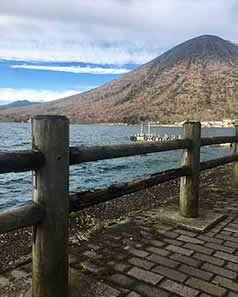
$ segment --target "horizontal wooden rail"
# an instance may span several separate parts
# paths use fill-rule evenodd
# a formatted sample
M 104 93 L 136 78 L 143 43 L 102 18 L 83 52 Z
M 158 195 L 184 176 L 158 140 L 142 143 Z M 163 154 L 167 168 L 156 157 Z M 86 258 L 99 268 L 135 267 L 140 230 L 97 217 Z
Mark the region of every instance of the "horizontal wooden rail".
M 114 158 L 118 158 L 138 155 L 143 154 L 153 153 L 173 150 L 182 149 L 188 148 L 192 146 L 191 140 L 179 139 L 181 140 L 176 140 L 166 141 L 154 143 L 143 143 L 115 145 L 94 146 L 90 147 L 70 147 L 70 163 L 71 165 L 80 163 L 85 162 L 95 161 Z
M 95 161 L 106 159 L 126 157 L 144 154 L 168 151 L 180 149 L 191 148 L 192 142 L 187 139 L 178 139 L 180 140 L 175 140 L 153 143 L 139 143 L 133 144 L 113 145 L 95 146 L 87 147 L 83 146 L 79 147 L 70 147 L 70 165 L 86 162 Z M 19 172 L 28 171 L 41 168 L 44 164 L 44 155 L 40 152 L 27 150 L 25 151 L 0 152 L 0 173 Z M 214 145 L 226 143 L 238 142 L 238 136 L 226 136 L 222 137 L 217 137 L 201 138 L 201 146 Z
M 83 192 L 78 193 L 70 194 L 70 207 L 69 205 L 70 212 L 79 210 L 107 201 L 117 198 L 121 196 L 139 191 L 159 184 L 176 178 L 190 174 L 190 169 L 183 167 L 185 168 L 172 169 L 168 170 L 155 174 L 151 175 L 151 177 L 141 180 L 130 182 L 113 185 L 105 189 L 101 189 L 91 190 Z
M 44 163 L 44 156 L 42 153 L 28 150 L 30 151 L 22 151 L 4 152 L 0 152 L 0 173 L 17 172 L 29 171 L 35 169 L 42 167 Z
M 34 204 L 33 205 L 29 205 L 16 208 L 15 208 L 11 210 L 4 211 L 0 213 L 0 234 L 9 232 L 18 229 L 30 226 L 37 224 L 41 222 L 44 216 L 44 209 L 38 205 Z
M 201 146 L 213 145 L 217 145 L 227 143 L 231 143 L 238 142 L 238 137 L 236 136 L 220 136 L 222 137 L 218 136 L 220 137 L 213 137 L 201 138 Z
M 200 163 L 200 171 L 201 171 L 214 168 L 220 166 L 236 161 L 238 161 L 238 155 L 231 155 L 229 156 L 218 158 L 203 162 Z

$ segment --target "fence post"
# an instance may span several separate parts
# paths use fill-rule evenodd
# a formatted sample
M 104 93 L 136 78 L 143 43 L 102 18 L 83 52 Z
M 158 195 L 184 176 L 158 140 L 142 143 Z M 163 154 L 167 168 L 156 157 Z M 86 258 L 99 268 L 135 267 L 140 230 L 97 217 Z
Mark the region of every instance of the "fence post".
M 68 207 L 69 153 L 69 123 L 67 118 L 63 116 L 40 115 L 33 118 L 32 126 L 33 140 L 33 149 L 37 150 L 43 153 L 45 158 L 45 164 L 43 168 L 33 172 L 33 201 L 43 206 L 46 214 L 41 224 L 39 224 L 33 227 L 32 265 L 32 297 L 68 297 Z
M 238 189 L 238 162 L 234 162 L 233 167 L 232 186 L 236 189 Z M 233 155 L 238 155 L 238 143 L 236 142 L 237 143 L 233 143 Z M 234 126 L 235 130 L 235 136 L 238 136 L 238 126 L 237 124 Z
M 188 121 L 183 124 L 183 130 L 184 138 L 192 140 L 192 148 L 184 150 L 182 160 L 182 166 L 190 167 L 191 171 L 191 176 L 187 176 L 181 177 L 180 182 L 180 200 L 179 204 L 180 208 L 180 213 L 182 216 L 191 218 L 199 216 L 199 190 L 200 168 L 200 153 L 201 131 L 201 126 L 200 122 L 196 121 Z

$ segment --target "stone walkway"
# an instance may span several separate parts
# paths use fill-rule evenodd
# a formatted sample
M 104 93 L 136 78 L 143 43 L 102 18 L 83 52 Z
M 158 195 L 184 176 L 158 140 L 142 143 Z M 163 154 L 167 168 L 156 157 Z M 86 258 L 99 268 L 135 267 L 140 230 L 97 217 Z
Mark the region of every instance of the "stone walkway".
M 109 297 L 150 297 L 154 296 L 165 297 L 204 297 L 215 296 L 238 297 L 238 193 L 227 187 L 211 184 L 207 187 L 201 188 L 201 208 L 210 208 L 217 212 L 223 213 L 227 216 L 223 220 L 208 231 L 199 234 L 178 227 L 165 224 L 158 221 L 158 210 L 154 209 L 141 212 L 123 222 L 112 226 L 100 233 L 95 235 L 88 241 L 79 246 L 70 248 L 70 296 L 94 297 L 98 296 Z M 31 296 L 31 262 L 5 274 L 0 276 L 0 296 L 27 296 Z

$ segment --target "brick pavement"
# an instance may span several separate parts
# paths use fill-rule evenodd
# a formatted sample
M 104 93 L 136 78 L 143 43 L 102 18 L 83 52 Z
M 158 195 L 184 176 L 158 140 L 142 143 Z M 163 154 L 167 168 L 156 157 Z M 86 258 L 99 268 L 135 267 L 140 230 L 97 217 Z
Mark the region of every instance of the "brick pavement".
M 217 224 L 208 231 L 199 234 L 177 227 L 158 222 L 157 217 L 157 209 L 148 210 L 138 213 L 124 222 L 111 226 L 79 246 L 75 246 L 70 249 L 70 280 L 71 296 L 138 297 L 150 297 L 154 296 L 169 297 L 175 296 L 190 297 L 198 297 L 221 296 L 233 297 L 238 296 L 238 205 L 237 192 L 226 189 L 225 194 L 212 185 L 209 189 L 202 191 L 204 198 L 201 202 L 201 206 L 212 208 L 227 215 L 225 219 Z M 30 296 L 31 264 L 27 264 L 0 276 L 0 296 Z M 20 284 L 17 294 L 13 285 L 12 289 L 7 291 L 10 286 L 16 282 Z M 205 195 L 209 191 L 209 201 Z

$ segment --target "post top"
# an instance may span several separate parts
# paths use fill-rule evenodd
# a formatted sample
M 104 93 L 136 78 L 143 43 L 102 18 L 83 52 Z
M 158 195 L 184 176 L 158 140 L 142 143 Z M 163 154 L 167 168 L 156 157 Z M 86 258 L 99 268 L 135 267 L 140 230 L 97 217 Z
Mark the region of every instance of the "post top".
M 201 126 L 201 124 L 199 120 L 186 120 L 188 121 L 184 121 L 183 126 L 186 125 L 190 125 L 188 124 L 192 125 L 190 124 L 194 125 Z
M 32 118 L 34 120 L 68 120 L 68 118 L 66 116 L 62 115 L 37 115 Z
M 184 123 L 200 123 L 200 121 L 198 120 L 188 120 L 184 121 Z

